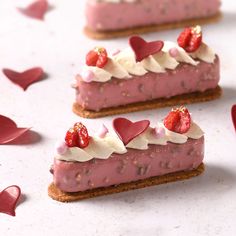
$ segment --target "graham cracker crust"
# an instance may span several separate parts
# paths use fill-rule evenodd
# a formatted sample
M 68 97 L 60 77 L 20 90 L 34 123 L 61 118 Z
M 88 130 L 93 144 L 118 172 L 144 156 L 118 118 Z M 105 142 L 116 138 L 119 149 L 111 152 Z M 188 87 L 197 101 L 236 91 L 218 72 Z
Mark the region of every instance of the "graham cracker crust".
M 48 195 L 53 199 L 57 201 L 64 202 L 68 202 L 77 201 L 90 198 L 117 193 L 151 186 L 163 184 L 171 182 L 179 181 L 191 178 L 200 175 L 204 170 L 204 163 L 200 164 L 198 168 L 190 171 L 182 171 L 168 174 L 161 176 L 151 177 L 147 179 L 135 181 L 136 182 L 125 183 L 114 186 L 107 187 L 94 189 L 81 192 L 69 193 L 64 192 L 59 189 L 52 183 L 49 185 L 48 190 Z
M 144 102 L 140 102 L 112 108 L 105 108 L 99 111 L 95 111 L 87 110 L 82 107 L 77 103 L 73 103 L 73 112 L 78 115 L 84 118 L 96 118 L 114 115 L 127 113 L 158 108 L 169 107 L 167 106 L 183 105 L 200 102 L 204 102 L 209 101 L 216 99 L 220 97 L 222 93 L 222 90 L 220 86 L 218 86 L 214 89 L 211 89 L 204 92 L 197 92 L 186 94 L 176 96 L 169 98 L 162 98 L 148 101 Z
M 85 34 L 89 37 L 95 39 L 101 40 L 106 39 L 116 38 L 126 36 L 137 34 L 141 34 L 145 33 L 154 32 L 165 30 L 168 30 L 178 28 L 182 28 L 188 26 L 196 25 L 200 25 L 218 22 L 222 17 L 222 13 L 218 11 L 218 13 L 212 16 L 203 18 L 193 19 L 184 20 L 179 22 L 171 23 L 159 24 L 147 26 L 137 27 L 114 31 L 94 31 L 89 28 L 86 26 L 84 29 Z

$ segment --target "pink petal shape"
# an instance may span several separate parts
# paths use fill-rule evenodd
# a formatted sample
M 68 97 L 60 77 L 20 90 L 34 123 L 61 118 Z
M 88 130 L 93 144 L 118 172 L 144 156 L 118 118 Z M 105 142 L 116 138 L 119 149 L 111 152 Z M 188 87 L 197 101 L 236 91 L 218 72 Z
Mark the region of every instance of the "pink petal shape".
M 233 124 L 236 132 L 236 104 L 232 106 L 231 113 Z
M 150 123 L 150 121 L 146 120 L 139 121 L 134 123 L 129 120 L 125 118 L 116 118 L 113 122 L 113 126 L 115 131 L 119 137 L 123 142 L 126 145 L 133 139 L 142 133 L 149 127 Z
M 10 69 L 3 69 L 3 73 L 4 73 L 6 77 L 14 83 L 20 86 L 25 91 L 31 84 L 40 80 L 43 78 L 44 72 L 42 68 L 40 67 L 34 67 L 36 68 L 32 68 L 23 72 L 17 72 Z
M 40 20 L 44 20 L 44 16 L 47 11 L 48 11 L 49 7 L 48 1 L 46 0 L 36 0 L 25 8 L 18 8 L 19 11 L 23 14 L 29 17 L 34 18 Z
M 8 143 L 18 138 L 28 131 L 31 128 L 17 128 L 17 127 L 16 123 L 9 118 L 4 116 L 0 115 L 0 145 Z
M 159 41 L 147 42 L 139 36 L 134 36 L 129 39 L 129 43 L 136 56 L 136 61 L 139 62 L 146 58 L 147 57 L 161 51 L 164 45 L 164 43 L 163 41 Z
M 0 193 L 0 212 L 3 213 L 8 214 L 12 216 L 15 216 L 15 209 L 18 201 L 21 195 L 21 190 L 19 186 L 14 185 L 8 187 L 1 192 Z

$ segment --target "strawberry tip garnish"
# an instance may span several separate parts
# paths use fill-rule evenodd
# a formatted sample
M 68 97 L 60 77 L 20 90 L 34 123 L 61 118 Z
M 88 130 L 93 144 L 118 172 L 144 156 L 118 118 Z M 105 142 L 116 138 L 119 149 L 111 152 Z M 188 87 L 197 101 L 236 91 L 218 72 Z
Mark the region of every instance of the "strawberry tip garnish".
M 84 148 L 88 146 L 89 144 L 90 137 L 89 136 L 87 129 L 81 122 L 78 122 L 74 124 L 74 127 L 70 128 L 67 132 L 66 134 L 65 141 L 68 147 L 75 147 Z
M 89 66 L 95 66 L 101 68 L 102 68 L 107 64 L 108 60 L 108 55 L 106 49 L 102 47 L 97 47 L 90 51 L 89 51 L 87 55 L 86 56 L 86 64 Z
M 178 133 L 182 134 L 187 132 L 190 128 L 191 124 L 191 116 L 187 108 L 183 106 L 181 106 L 181 107 L 173 109 L 172 110 L 166 117 L 164 120 L 164 126 L 169 130 Z
M 179 46 L 183 48 L 184 49 L 189 53 L 195 52 L 200 46 L 202 42 L 202 31 L 200 26 L 198 25 L 194 27 L 188 27 L 183 30 L 180 34 L 177 40 Z

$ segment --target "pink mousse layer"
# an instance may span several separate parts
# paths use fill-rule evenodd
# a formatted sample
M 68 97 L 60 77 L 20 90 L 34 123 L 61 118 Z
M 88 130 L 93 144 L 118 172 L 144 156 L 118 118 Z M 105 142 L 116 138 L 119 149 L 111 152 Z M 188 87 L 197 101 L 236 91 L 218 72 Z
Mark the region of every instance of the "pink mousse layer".
M 94 82 L 89 83 L 85 82 L 79 77 L 77 77 L 76 102 L 84 108 L 90 110 L 98 111 L 104 108 L 115 107 L 123 105 L 151 100 L 159 98 L 168 98 L 174 96 L 198 91 L 203 92 L 209 89 L 216 88 L 220 78 L 219 59 L 218 56 L 213 64 L 201 61 L 196 67 L 188 64 L 182 63 L 174 70 L 169 70 L 165 73 L 155 73 L 149 72 L 142 76 L 134 76 L 130 79 L 117 79 L 113 78 L 109 81 L 104 83 Z
M 53 173 L 54 177 L 54 184 L 63 191 L 70 192 L 84 191 L 90 189 L 109 186 L 130 182 L 179 171 L 196 169 L 202 162 L 204 155 L 204 137 L 197 140 L 190 139 L 184 144 L 177 144 L 169 143 L 165 146 L 157 145 L 149 145 L 149 150 L 144 150 L 128 149 L 127 154 L 112 154 L 109 159 L 105 160 L 95 159 L 84 163 L 76 162 L 67 162 L 54 159 Z
M 112 3 L 96 2 L 92 0 L 89 0 L 86 8 L 87 26 L 91 29 L 95 31 L 99 31 L 113 30 L 124 29 L 139 26 L 143 26 L 155 24 L 159 24 L 177 22 L 190 19 L 202 18 L 214 15 L 219 12 L 220 4 L 220 0 L 140 0 L 136 2 L 132 3 L 123 2 L 121 3 Z

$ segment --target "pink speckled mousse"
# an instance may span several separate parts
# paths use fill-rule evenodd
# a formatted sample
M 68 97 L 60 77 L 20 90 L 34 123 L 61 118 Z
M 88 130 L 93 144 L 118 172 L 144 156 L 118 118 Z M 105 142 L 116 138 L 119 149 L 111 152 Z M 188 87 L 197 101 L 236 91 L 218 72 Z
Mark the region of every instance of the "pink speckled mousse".
M 220 77 L 220 73 L 219 58 L 217 57 L 214 63 L 207 63 L 202 61 L 196 66 L 188 64 L 182 63 L 174 70 L 169 70 L 165 73 L 157 73 L 149 72 L 142 76 L 134 76 L 130 79 L 119 79 L 113 78 L 109 81 L 104 83 L 94 82 L 89 83 L 85 82 L 78 75 L 77 77 L 76 102 L 85 109 L 89 110 L 98 111 L 104 108 L 115 107 L 123 105 L 146 101 L 161 98 L 168 98 L 174 96 L 198 91 L 203 92 L 209 89 L 212 89 L 217 87 Z
M 157 145 L 149 145 L 149 150 L 144 150 L 128 149 L 127 154 L 112 154 L 110 158 L 106 160 L 95 159 L 84 163 L 76 162 L 68 162 L 57 160 L 55 158 L 53 168 L 54 184 L 63 191 L 68 192 L 74 192 L 83 191 L 96 188 L 110 186 L 130 182 L 179 171 L 196 169 L 203 162 L 204 152 L 204 137 L 197 140 L 190 139 L 184 144 L 177 144 L 169 143 L 165 146 Z
M 139 0 L 133 3 L 124 2 L 120 3 L 111 3 L 97 2 L 93 0 L 88 0 L 86 9 L 87 25 L 89 28 L 95 31 L 103 31 L 125 29 L 140 26 L 177 22 L 190 19 L 194 19 L 206 17 L 215 15 L 219 12 L 220 4 L 220 0 Z

